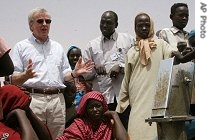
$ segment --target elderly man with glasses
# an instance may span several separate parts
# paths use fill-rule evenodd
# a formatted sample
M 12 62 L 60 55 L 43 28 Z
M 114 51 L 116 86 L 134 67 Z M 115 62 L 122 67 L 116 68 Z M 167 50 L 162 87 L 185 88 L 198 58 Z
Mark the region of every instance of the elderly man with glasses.
M 53 139 L 55 139 L 63 133 L 65 126 L 65 103 L 63 93 L 65 87 L 64 82 L 69 81 L 78 76 L 82 74 L 91 72 L 94 66 L 93 62 L 89 60 L 83 63 L 81 57 L 79 60 L 73 72 L 69 65 L 68 61 L 61 44 L 49 38 L 49 33 L 51 22 L 51 17 L 49 13 L 46 9 L 42 8 L 35 8 L 29 13 L 28 20 L 29 27 L 32 33 L 30 37 L 17 43 L 14 47 L 12 55 L 14 66 L 14 72 L 10 79 L 12 83 L 23 87 L 29 92 L 32 97 L 30 107 L 33 111 L 39 118 L 42 121 L 48 126 L 53 136 Z

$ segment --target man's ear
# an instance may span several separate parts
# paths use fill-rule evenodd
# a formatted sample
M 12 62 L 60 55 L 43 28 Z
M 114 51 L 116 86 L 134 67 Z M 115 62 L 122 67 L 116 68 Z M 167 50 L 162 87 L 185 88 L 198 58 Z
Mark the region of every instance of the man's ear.
M 116 29 L 118 26 L 118 21 L 115 26 Z
M 31 31 L 32 33 L 33 31 L 33 25 L 32 27 L 33 23 L 31 23 L 30 22 L 29 27 Z
M 170 14 L 170 18 L 172 21 L 173 17 L 173 14 Z

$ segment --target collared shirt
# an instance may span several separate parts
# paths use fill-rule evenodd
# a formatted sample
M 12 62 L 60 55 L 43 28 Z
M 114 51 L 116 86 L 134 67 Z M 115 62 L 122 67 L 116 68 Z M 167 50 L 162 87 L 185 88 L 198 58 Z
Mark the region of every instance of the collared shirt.
M 91 59 L 96 64 L 101 64 L 105 66 L 107 74 L 111 68 L 115 65 L 122 65 L 120 66 L 124 67 L 126 53 L 134 42 L 134 38 L 130 35 L 126 33 L 119 33 L 115 32 L 110 38 L 110 39 L 105 38 L 103 35 L 89 42 L 83 53 L 83 57 L 84 61 Z M 96 76 L 94 80 L 93 81 L 93 90 L 96 90 L 101 92 L 106 98 L 108 103 L 113 103 L 114 101 L 114 97 L 116 96 L 118 100 L 119 91 L 121 86 L 121 83 L 124 76 L 123 74 L 119 74 L 117 78 L 113 78 L 111 79 L 108 75 L 102 76 Z M 92 72 L 95 73 L 95 71 Z
M 36 72 L 36 77 L 28 79 L 23 85 L 24 86 L 35 88 L 45 88 L 49 87 L 60 88 L 64 88 L 65 86 L 63 83 L 64 79 L 64 75 L 69 71 L 71 71 L 71 69 L 66 56 L 64 52 L 63 47 L 57 42 L 50 39 L 48 39 L 45 43 L 41 43 L 32 35 L 31 37 L 19 42 L 15 45 L 13 50 L 12 53 L 12 58 L 15 68 L 15 72 L 23 72 L 27 69 L 27 65 L 30 58 L 31 59 L 33 64 L 33 71 Z
M 187 43 L 187 46 L 189 46 L 188 41 L 188 32 L 179 30 L 179 29 L 173 26 L 170 28 L 165 28 L 161 30 L 158 37 L 164 40 L 169 43 L 172 47 L 177 47 L 177 43 L 182 41 L 183 43 L 183 41 Z

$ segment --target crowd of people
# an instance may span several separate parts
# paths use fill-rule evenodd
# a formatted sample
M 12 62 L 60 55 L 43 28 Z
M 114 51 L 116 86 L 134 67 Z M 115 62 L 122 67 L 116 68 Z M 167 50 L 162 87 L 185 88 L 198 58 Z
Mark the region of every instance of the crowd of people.
M 151 116 L 151 114 L 160 61 L 168 58 L 175 57 L 177 63 L 184 63 L 195 59 L 195 31 L 188 32 L 184 30 L 188 22 L 189 12 L 187 4 L 183 3 L 175 3 L 171 8 L 170 18 L 173 24 L 171 28 L 164 28 L 156 33 L 157 38 L 155 38 L 154 22 L 150 14 L 143 12 L 137 14 L 134 20 L 134 27 L 135 37 L 127 33 L 121 33 L 116 31 L 118 24 L 118 14 L 111 10 L 103 12 L 100 21 L 100 26 L 101 35 L 87 43 L 87 47 L 83 50 L 76 46 L 70 46 L 66 54 L 61 44 L 56 41 L 51 39 L 49 35 L 52 20 L 50 13 L 44 8 L 35 8 L 30 11 L 28 17 L 28 23 L 31 34 L 29 37 L 16 43 L 12 50 L 7 44 L 4 38 L 0 38 L 0 76 L 4 77 L 8 80 L 5 85 L 0 87 L 0 138 L 6 139 L 41 140 L 110 140 L 114 139 L 121 140 L 154 140 L 158 139 L 157 132 L 157 127 L 155 123 L 150 126 L 144 121 Z M 195 116 L 194 100 L 192 97 L 191 114 Z M 192 140 L 194 137 L 189 136 Z M 9 54 L 11 50 L 11 58 Z

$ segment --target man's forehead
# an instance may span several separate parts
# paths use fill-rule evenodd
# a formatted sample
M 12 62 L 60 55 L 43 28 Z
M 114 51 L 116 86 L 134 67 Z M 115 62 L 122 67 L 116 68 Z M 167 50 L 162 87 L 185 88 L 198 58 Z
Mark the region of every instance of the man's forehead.
M 103 18 L 102 16 L 101 21 L 114 21 L 114 17 L 106 16 L 104 17 Z
M 45 17 L 50 18 L 50 14 L 49 16 L 48 12 L 40 12 L 42 13 L 38 12 L 34 14 L 33 17 L 36 18 L 43 17 L 47 18 Z

